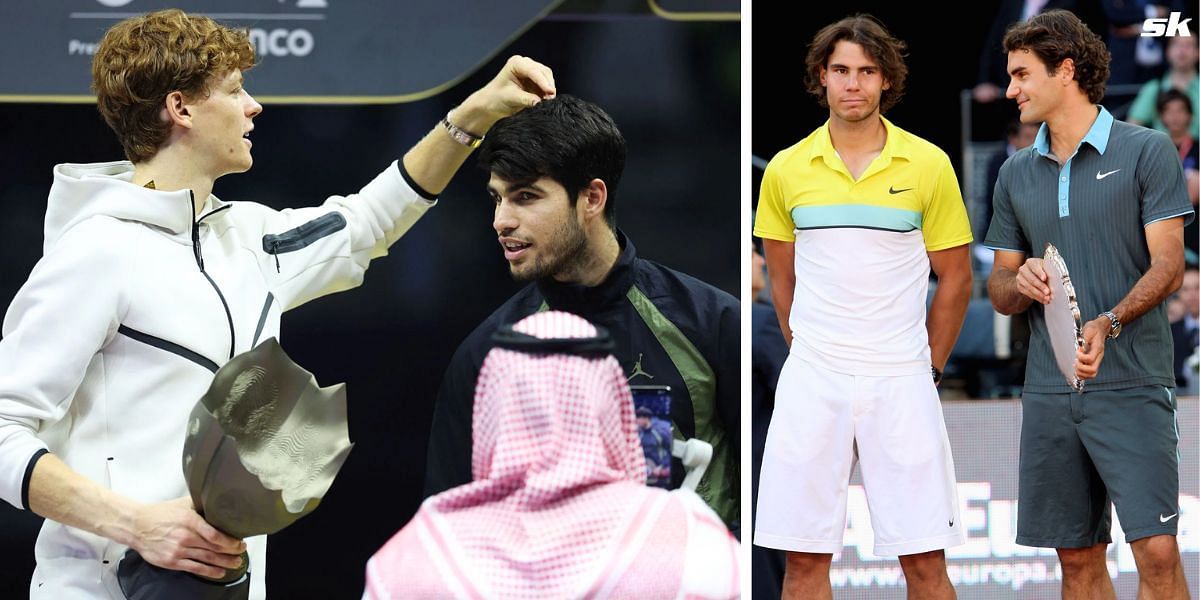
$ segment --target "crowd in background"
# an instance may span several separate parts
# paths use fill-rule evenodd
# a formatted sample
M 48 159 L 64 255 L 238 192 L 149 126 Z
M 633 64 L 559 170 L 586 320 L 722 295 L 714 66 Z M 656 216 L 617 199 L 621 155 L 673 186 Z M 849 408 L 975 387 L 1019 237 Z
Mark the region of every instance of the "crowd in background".
M 1193 21 L 1184 24 L 1191 36 L 1142 37 L 1143 22 L 1149 17 L 1184 22 L 1192 14 L 1179 2 L 1114 2 L 1110 0 L 1004 0 L 1000 5 L 980 57 L 975 87 L 969 90 L 969 110 L 985 118 L 1001 115 L 1003 139 L 971 139 L 969 144 L 980 158 L 963 161 L 960 177 L 974 232 L 973 261 L 977 293 L 948 368 L 944 397 L 995 397 L 1020 395 L 1028 330 L 1023 318 L 1005 320 L 1007 340 L 998 341 L 992 330 L 996 316 L 987 303 L 985 282 L 992 266 L 992 251 L 982 245 L 991 217 L 992 194 L 1001 165 L 1011 154 L 1034 143 L 1040 124 L 1021 124 L 1013 101 L 1005 97 L 1009 77 L 1000 41 L 1009 26 L 1043 11 L 1061 7 L 1073 11 L 1106 41 L 1112 56 L 1111 73 L 1103 105 L 1117 118 L 1165 132 L 1178 149 L 1193 206 L 1200 200 L 1200 120 L 1194 116 L 1200 101 L 1200 56 Z M 1176 377 L 1181 395 L 1194 395 L 1200 391 L 1200 356 L 1196 352 L 1200 331 L 1200 298 L 1196 291 L 1200 253 L 1200 228 L 1195 220 L 1184 229 L 1187 272 L 1182 288 L 1167 301 L 1174 336 Z M 769 293 L 755 295 L 756 302 L 770 302 Z M 996 127 L 977 126 L 976 134 Z M 983 185 L 966 185 L 977 180 Z

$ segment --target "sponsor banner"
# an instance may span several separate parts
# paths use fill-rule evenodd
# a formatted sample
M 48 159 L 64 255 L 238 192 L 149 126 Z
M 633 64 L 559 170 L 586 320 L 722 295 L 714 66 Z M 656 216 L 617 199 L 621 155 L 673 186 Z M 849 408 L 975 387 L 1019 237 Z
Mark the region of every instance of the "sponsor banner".
M 648 4 L 654 13 L 665 18 L 683 20 L 737 20 L 740 16 L 740 8 L 738 0 L 648 0 Z
M 977 401 L 943 402 L 944 415 L 951 440 L 957 474 L 961 521 L 967 532 L 967 544 L 946 550 L 948 573 L 960 599 L 1024 598 L 1055 600 L 1061 597 L 1061 570 L 1054 550 L 1016 545 L 1018 443 L 1021 417 L 1019 401 Z M 834 556 L 830 577 L 837 599 L 905 599 L 904 577 L 897 560 L 873 555 L 873 531 L 862 481 L 857 469 L 849 492 L 843 552 Z M 1200 579 L 1200 448 L 1197 443 L 1197 432 L 1200 427 L 1200 402 L 1194 397 L 1179 398 L 1177 419 L 1180 436 L 1180 495 L 1178 540 L 1188 583 L 1194 586 Z M 1112 538 L 1107 557 L 1108 568 L 1119 598 L 1135 598 L 1138 581 L 1134 557 L 1114 509 Z
M 204 14 L 230 26 L 247 29 L 259 60 L 248 79 L 248 87 L 259 100 L 274 102 L 357 103 L 412 101 L 431 96 L 457 83 L 559 4 L 562 0 L 508 0 L 496 2 L 477 0 L 407 0 L 403 2 L 367 2 L 344 0 L 5 0 L 5 18 L 0 21 L 0 101 L 90 102 L 91 60 L 103 33 L 120 19 L 164 8 L 179 8 L 190 13 Z

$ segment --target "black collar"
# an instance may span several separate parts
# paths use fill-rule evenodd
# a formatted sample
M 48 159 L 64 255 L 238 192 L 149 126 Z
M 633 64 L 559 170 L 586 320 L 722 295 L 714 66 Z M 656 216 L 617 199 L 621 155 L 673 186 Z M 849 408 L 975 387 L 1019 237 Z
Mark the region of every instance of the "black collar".
M 618 230 L 616 236 L 621 251 L 616 262 L 604 280 L 594 287 L 573 283 L 562 283 L 549 278 L 539 279 L 536 284 L 550 308 L 578 314 L 591 313 L 618 302 L 625 297 L 633 283 L 634 265 L 636 258 L 636 251 L 632 243 L 622 231 Z

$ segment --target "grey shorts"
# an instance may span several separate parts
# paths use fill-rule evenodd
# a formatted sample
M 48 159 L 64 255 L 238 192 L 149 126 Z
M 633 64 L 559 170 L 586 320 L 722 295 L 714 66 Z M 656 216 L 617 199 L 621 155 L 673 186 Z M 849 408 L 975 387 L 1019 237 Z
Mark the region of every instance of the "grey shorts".
M 1111 542 L 1111 505 L 1115 505 L 1127 542 L 1155 535 L 1176 535 L 1178 528 L 1178 433 L 1176 421 L 1176 400 L 1172 389 L 1154 385 L 1117 390 L 1064 394 L 1024 393 L 1022 400 L 1023 413 L 1020 445 L 1017 544 L 1036 547 L 1077 548 Z

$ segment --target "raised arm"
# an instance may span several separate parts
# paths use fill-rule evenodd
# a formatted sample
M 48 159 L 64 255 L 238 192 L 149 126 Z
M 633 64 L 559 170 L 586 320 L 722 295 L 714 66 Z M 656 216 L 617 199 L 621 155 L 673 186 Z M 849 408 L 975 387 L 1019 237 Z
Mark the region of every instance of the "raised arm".
M 387 168 L 358 192 L 345 196 L 333 196 L 320 206 L 275 211 L 262 207 L 244 206 L 247 220 L 259 219 L 261 234 L 248 237 L 249 249 L 259 257 L 260 267 L 276 300 L 286 311 L 318 297 L 360 285 L 371 260 L 381 256 L 425 214 L 473 149 L 454 138 L 448 129 L 439 123 L 404 156 L 399 166 Z M 494 79 L 449 113 L 449 123 L 472 136 L 481 136 L 498 120 L 555 95 L 553 77 L 548 68 L 526 57 L 512 57 Z
M 555 96 L 556 92 L 553 74 L 549 68 L 527 57 L 513 56 L 506 63 L 503 69 L 486 85 L 469 96 L 464 102 L 449 113 L 448 119 L 452 125 L 478 138 L 482 138 L 496 121 Z M 418 186 L 435 195 L 443 190 L 469 155 L 473 148 L 456 141 L 440 123 L 409 151 L 403 158 L 404 168 Z

